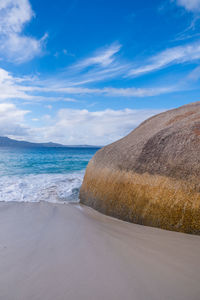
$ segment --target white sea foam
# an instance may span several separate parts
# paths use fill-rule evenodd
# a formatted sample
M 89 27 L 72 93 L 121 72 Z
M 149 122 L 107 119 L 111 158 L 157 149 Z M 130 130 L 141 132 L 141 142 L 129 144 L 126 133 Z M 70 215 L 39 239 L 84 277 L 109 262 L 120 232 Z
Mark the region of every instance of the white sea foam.
M 84 172 L 79 172 L 67 174 L 42 174 L 34 175 L 2 176 L 0 179 L 0 201 L 4 201 L 6 202 L 10 201 L 25 202 L 35 202 L 46 201 L 55 203 L 60 202 L 78 202 L 79 189 L 83 180 Z

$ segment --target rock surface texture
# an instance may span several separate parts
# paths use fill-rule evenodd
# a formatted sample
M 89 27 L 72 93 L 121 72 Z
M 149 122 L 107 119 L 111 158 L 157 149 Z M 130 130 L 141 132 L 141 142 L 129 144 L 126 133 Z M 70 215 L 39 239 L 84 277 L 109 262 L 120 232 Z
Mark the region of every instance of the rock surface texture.
M 196 102 L 179 108 L 162 113 L 151 118 L 144 122 L 137 128 L 124 138 L 99 150 L 91 160 L 88 165 L 80 192 L 80 199 L 82 203 L 92 207 L 103 213 L 123 220 L 145 225 L 159 227 L 165 229 L 179 231 L 189 233 L 200 234 L 200 102 Z

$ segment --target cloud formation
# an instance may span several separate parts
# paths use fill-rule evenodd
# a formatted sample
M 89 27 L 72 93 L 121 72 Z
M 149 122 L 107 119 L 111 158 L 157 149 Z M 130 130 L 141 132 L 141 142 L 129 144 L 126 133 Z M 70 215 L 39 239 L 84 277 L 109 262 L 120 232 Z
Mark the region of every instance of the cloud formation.
M 135 97 L 139 98 L 146 97 L 150 97 L 173 92 L 178 91 L 178 87 L 174 86 L 164 87 L 139 88 L 132 87 L 128 88 L 115 88 L 111 87 L 103 88 L 98 88 L 76 87 L 62 87 L 65 85 L 61 84 L 60 86 L 54 86 L 41 88 L 36 86 L 31 88 L 33 91 L 54 92 L 67 94 L 84 95 L 90 95 L 92 94 L 97 95 L 97 94 L 114 97 L 114 96 L 123 97 Z M 39 97 L 38 95 L 38 99 L 44 99 L 48 100 L 50 98 L 48 97 Z M 56 96 L 54 99 L 57 100 Z M 64 97 L 63 100 L 65 100 Z M 34 95 L 33 98 L 34 100 Z M 71 101 L 74 102 L 76 101 Z
M 0 136 L 13 136 L 17 138 L 27 137 L 28 133 L 28 128 L 24 123 L 24 116 L 30 111 L 20 109 L 15 106 L 14 104 L 10 103 L 0 103 Z
M 4 69 L 0 68 L 0 107 L 0 135 L 6 135 L 14 138 L 40 142 L 45 141 L 51 141 L 66 144 L 89 144 L 102 145 L 107 144 L 121 138 L 137 126 L 140 122 L 153 115 L 162 111 L 162 110 L 145 109 L 141 110 L 125 109 L 120 110 L 108 109 L 100 111 L 89 111 L 85 109 L 60 109 L 56 112 L 52 108 L 51 102 L 55 101 L 76 102 L 80 96 L 84 96 L 99 95 L 107 97 L 130 97 L 134 98 L 150 97 L 173 92 L 179 89 L 178 85 L 170 86 L 138 87 L 133 86 L 128 87 L 98 86 L 89 85 L 98 81 L 116 77 L 120 74 L 126 75 L 132 63 L 124 64 L 118 56 L 119 51 L 121 46 L 115 46 L 118 44 L 112 44 L 111 46 L 97 51 L 93 55 L 73 65 L 65 71 L 64 75 L 48 78 L 26 77 L 17 77 Z M 138 76 L 167 66 L 167 65 L 197 60 L 200 58 L 200 44 L 197 43 L 168 49 L 148 59 L 140 66 L 132 70 Z M 21 100 L 30 102 L 32 104 L 39 101 L 45 103 L 44 107 L 48 108 L 48 115 L 44 115 L 40 120 L 35 115 L 31 115 L 32 125 L 27 124 L 25 116 L 28 112 L 9 102 L 11 101 L 19 104 Z M 191 77 L 197 76 L 198 70 Z M 65 73 L 69 74 L 68 78 Z
M 200 12 L 200 0 L 176 0 L 177 5 L 184 7 L 187 10 L 193 12 Z
M 133 68 L 133 69 L 129 71 L 128 75 L 131 76 L 139 76 L 144 74 L 162 69 L 171 65 L 181 64 L 184 63 L 189 62 L 193 62 L 199 60 L 200 60 L 200 41 L 188 44 L 187 44 L 183 46 L 179 46 L 167 49 L 147 59 L 141 66 Z
M 37 141 L 46 141 L 53 140 L 53 141 L 65 144 L 80 144 L 105 145 L 121 138 L 127 134 L 147 118 L 162 111 L 157 109 L 150 109 L 136 110 L 130 109 L 116 110 L 108 109 L 100 111 L 89 111 L 85 109 L 81 110 L 69 109 L 60 109 L 55 118 L 48 118 L 48 125 L 42 128 L 36 129 L 34 136 L 37 136 L 37 132 L 39 133 L 39 137 Z
M 122 45 L 117 42 L 97 50 L 89 56 L 76 62 L 69 67 L 65 69 L 62 75 L 69 81 L 71 85 L 81 85 L 99 81 L 106 80 L 118 77 L 123 75 L 129 68 L 129 63 L 124 63 L 120 57 L 119 53 L 122 47 Z
M 48 35 L 44 35 L 41 39 L 37 39 L 29 36 L 23 35 L 23 29 L 26 23 L 30 21 L 34 15 L 34 13 L 28 0 L 1 0 L 0 3 L 0 55 L 9 61 L 17 63 L 22 63 L 26 61 L 30 60 L 37 55 L 41 54 L 44 43 L 47 36 Z
M 82 60 L 73 66 L 73 68 L 82 69 L 95 65 L 99 65 L 103 67 L 105 67 L 111 64 L 115 61 L 115 56 L 120 50 L 122 46 L 118 43 L 115 43 L 111 45 L 98 50 L 92 56 Z
M 122 77 L 135 77 L 164 68 L 170 65 L 180 63 L 198 61 L 200 58 L 200 43 L 192 43 L 184 46 L 174 47 L 161 52 L 152 57 L 146 59 L 140 66 L 133 68 L 133 64 L 129 63 L 125 64 L 116 56 L 121 46 L 117 44 L 113 44 L 109 47 L 97 51 L 90 57 L 80 61 L 53 77 L 44 78 L 32 77 L 16 77 L 12 74 L 4 69 L 0 68 L 0 86 L 1 90 L 0 97 L 1 101 L 13 99 L 19 99 L 31 102 L 38 102 L 44 101 L 48 102 L 57 101 L 77 102 L 76 96 L 95 95 L 100 95 L 108 97 L 133 97 L 138 98 L 155 96 L 175 92 L 180 90 L 178 83 L 173 85 L 144 87 L 136 87 L 133 83 L 126 87 L 113 87 L 112 84 L 106 86 L 98 87 L 91 86 L 90 84 L 100 81 L 106 82 L 111 78 L 116 78 L 120 75 Z
M 23 90 L 24 88 L 21 82 L 22 80 L 22 78 L 13 77 L 10 73 L 5 70 L 1 68 L 0 69 L 0 101 L 8 100 L 14 98 L 27 99 L 30 97 Z
M 34 103 L 35 102 L 53 102 L 57 101 L 72 102 L 77 102 L 76 96 L 96 95 L 100 95 L 112 97 L 135 97 L 139 98 L 146 97 L 150 97 L 158 95 L 170 93 L 178 90 L 178 87 L 175 86 L 139 88 L 134 87 L 122 88 L 107 87 L 97 88 L 93 88 L 82 85 L 78 86 L 72 84 L 72 85 L 64 80 L 57 80 L 57 78 L 46 80 L 39 80 L 36 78 L 20 77 L 16 77 L 0 67 L 0 101 L 4 101 L 14 99 L 23 100 Z
M 81 144 L 104 145 L 112 142 L 121 138 L 130 132 L 144 120 L 164 110 L 159 109 L 128 109 L 118 110 L 108 109 L 100 111 L 89 111 L 85 109 L 60 109 L 54 117 L 47 115 L 43 117 L 43 126 L 34 127 L 27 124 L 25 117 L 30 111 L 18 108 L 17 106 L 11 103 L 0 103 L 0 136 L 7 136 L 21 140 L 25 139 L 26 140 L 38 142 L 51 141 L 66 144 L 76 145 Z M 32 118 L 32 121 L 40 121 L 36 118 Z

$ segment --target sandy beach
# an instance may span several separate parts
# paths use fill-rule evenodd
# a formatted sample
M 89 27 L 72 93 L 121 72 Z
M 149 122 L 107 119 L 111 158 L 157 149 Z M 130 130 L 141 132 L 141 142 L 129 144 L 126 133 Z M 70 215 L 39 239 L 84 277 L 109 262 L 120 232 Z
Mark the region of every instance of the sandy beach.
M 89 208 L 83 206 L 66 204 L 53 204 L 42 202 L 44 203 L 0 203 L 0 300 L 80 300 L 116 299 L 133 300 L 198 300 L 200 293 L 200 262 L 199 258 L 200 244 L 200 237 L 131 224 L 105 216 Z

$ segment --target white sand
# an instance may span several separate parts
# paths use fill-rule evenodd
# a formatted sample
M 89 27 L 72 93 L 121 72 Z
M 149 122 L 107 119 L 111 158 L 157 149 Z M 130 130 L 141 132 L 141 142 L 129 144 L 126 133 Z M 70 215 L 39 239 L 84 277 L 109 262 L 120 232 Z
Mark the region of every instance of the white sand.
M 86 207 L 78 208 L 77 206 L 69 205 L 41 203 L 0 203 L 0 300 L 112 300 L 200 300 L 200 237 L 161 230 L 127 223 L 104 216 Z

